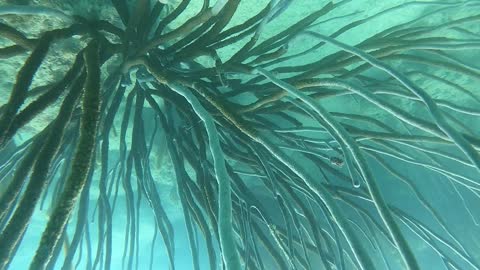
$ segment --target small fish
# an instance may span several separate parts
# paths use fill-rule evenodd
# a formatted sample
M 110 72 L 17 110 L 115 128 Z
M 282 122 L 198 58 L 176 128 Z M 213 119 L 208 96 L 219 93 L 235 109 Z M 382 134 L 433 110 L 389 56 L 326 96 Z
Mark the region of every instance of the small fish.
M 344 163 L 344 160 L 338 157 L 330 157 L 330 160 L 331 164 L 339 167 L 342 167 Z

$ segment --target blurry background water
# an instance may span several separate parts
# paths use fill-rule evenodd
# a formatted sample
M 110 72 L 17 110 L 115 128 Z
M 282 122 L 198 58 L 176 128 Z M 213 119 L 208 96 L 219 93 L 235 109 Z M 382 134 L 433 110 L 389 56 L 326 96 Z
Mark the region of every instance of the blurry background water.
M 395 218 L 422 269 L 477 269 L 480 264 L 480 199 L 479 195 L 480 175 L 458 148 L 445 144 L 414 143 L 399 140 L 394 142 L 389 150 L 399 154 L 395 158 L 385 152 L 371 151 L 365 156 L 381 191 L 389 204 L 409 215 L 414 222 Z M 318 20 L 308 30 L 329 35 L 355 20 L 369 19 L 344 33 L 336 39 L 351 45 L 364 41 L 386 29 L 425 16 L 415 27 L 445 24 L 461 18 L 475 15 L 480 7 L 477 1 L 352 0 L 354 1 L 332 1 L 344 3 Z M 411 52 L 410 57 L 429 57 L 434 60 L 445 60 L 465 68 L 468 72 L 459 72 L 444 66 L 398 58 L 388 59 L 389 64 L 406 75 L 437 101 L 446 101 L 475 111 L 479 109 L 480 27 L 477 20 L 472 20 L 452 34 L 453 25 L 445 29 L 445 37 L 463 39 L 473 44 L 470 49 L 450 51 L 446 49 L 449 54 L 421 53 Z M 175 262 L 176 269 L 194 269 L 174 168 L 166 149 L 165 136 L 161 130 L 154 141 L 149 165 L 164 208 L 174 228 Z M 32 0 L 28 1 L 0 0 L 0 20 L 19 29 L 33 37 L 46 30 L 56 28 L 64 24 L 62 20 L 46 16 L 38 16 L 2 14 L 2 8 L 13 4 L 51 7 L 69 14 L 99 18 L 120 24 L 118 16 L 110 1 L 60 0 Z M 375 210 L 370 203 L 352 196 L 349 201 L 361 207 L 353 208 L 344 200 L 336 200 L 342 213 L 371 257 L 377 269 L 406 269 L 399 254 L 367 216 L 380 223 Z M 137 212 L 133 269 L 169 269 L 168 257 L 150 206 L 137 183 L 136 174 L 131 179 Z M 58 194 L 62 171 L 69 169 L 67 158 L 57 164 L 57 170 L 35 211 L 21 244 L 8 269 L 27 269 L 34 255 Z M 424 134 L 404 123 L 359 96 L 339 95 L 321 100 L 322 106 L 344 122 L 366 130 L 376 130 L 372 122 L 362 122 L 357 119 L 342 118 L 342 114 L 359 115 L 369 117 L 412 136 Z M 128 204 L 124 189 L 120 185 L 112 218 L 112 252 L 111 269 L 127 269 L 129 236 L 126 231 L 130 217 L 126 210 Z M 76 54 L 87 40 L 62 41 L 54 46 L 33 81 L 32 88 L 56 81 L 73 62 Z M 87 251 L 94 261 L 98 240 L 98 206 L 100 169 L 95 169 L 90 190 L 88 216 L 89 243 L 83 239 L 71 265 L 79 269 L 88 269 Z M 289 6 L 267 25 L 258 41 L 263 42 L 326 5 L 329 1 L 319 0 L 283 1 Z M 16 148 L 37 134 L 57 115 L 61 102 L 57 101 L 17 133 L 9 147 L 2 150 L 2 169 Z M 287 231 L 276 198 L 259 177 L 242 175 L 245 184 L 263 204 L 271 219 L 270 224 Z M 0 105 L 6 104 L 15 81 L 15 76 L 29 54 L 25 53 L 11 58 L 0 60 Z M 447 109 L 443 112 L 454 117 L 448 121 L 457 130 L 468 130 L 475 140 L 480 139 L 480 127 L 479 114 L 466 114 Z M 242 0 L 229 26 L 239 25 L 264 8 L 270 0 Z M 318 181 L 322 182 L 325 177 L 347 190 L 352 187 L 336 179 L 336 175 L 327 170 L 322 177 L 318 165 L 293 151 L 288 153 Z M 432 122 L 428 109 L 409 99 L 389 95 L 385 99 L 416 117 Z M 337 52 L 339 47 L 327 45 L 320 49 L 282 63 L 282 68 L 307 64 Z M 340 254 L 333 248 L 331 269 L 342 269 L 336 262 L 346 255 L 344 269 L 354 269 L 358 267 L 344 239 L 340 236 L 343 250 Z M 318 39 L 305 35 L 300 35 L 288 43 L 288 55 L 308 49 L 318 43 Z M 198 13 L 204 2 L 200 0 L 192 0 L 185 11 L 168 26 L 173 30 Z M 75 213 L 69 220 L 58 261 L 62 263 L 76 228 L 77 217 Z M 209 269 L 208 253 L 200 229 L 195 230 L 200 269 Z M 145 104 L 143 115 L 146 138 L 150 138 L 157 120 L 154 110 Z M 223 62 L 236 53 L 249 39 L 245 39 L 216 51 Z M 110 135 L 110 168 L 120 157 L 120 136 Z M 313 205 L 311 209 L 320 228 L 324 228 L 331 237 L 334 232 L 317 206 Z M 361 74 L 388 83 L 389 76 L 377 70 L 368 70 Z M 104 80 L 122 60 L 117 56 L 101 70 Z M 263 248 L 260 252 L 265 269 L 279 269 Z M 122 102 L 114 123 L 115 133 L 119 133 L 126 104 Z M 308 251 L 311 269 L 324 269 L 317 254 Z M 237 103 L 246 104 L 257 99 L 252 95 L 246 94 L 232 99 Z M 314 125 L 314 121 L 293 111 L 293 116 L 306 126 Z M 200 57 L 195 61 L 206 67 L 215 66 L 215 61 L 208 57 Z M 182 1 L 162 1 L 166 6 L 166 12 L 174 10 Z M 245 75 L 225 74 L 227 80 L 248 79 Z M 246 168 L 233 160 L 227 160 L 234 169 L 241 171 Z M 4 194 L 9 180 L 3 174 L 0 190 Z M 420 202 L 415 191 L 435 210 L 430 211 Z M 277 71 L 277 75 L 286 78 L 299 73 Z M 415 192 L 398 178 L 411 180 Z M 11 45 L 11 40 L 1 38 L 0 47 Z M 126 141 L 131 142 L 132 124 L 127 129 Z M 465 92 L 453 90 L 449 82 L 459 85 Z M 96 160 L 97 166 L 101 166 L 101 155 L 97 149 Z M 188 174 L 194 178 L 195 171 L 185 165 Z M 434 213 L 443 220 L 448 232 L 439 223 Z M 307 132 L 306 136 L 326 138 L 316 133 Z M 299 211 L 296 215 L 304 223 L 306 218 Z M 340 170 L 347 176 L 348 172 L 344 164 Z M 216 262 L 219 270 L 222 264 L 218 255 Z M 133 88 L 133 84 L 127 86 L 126 96 Z M 313 243 L 311 236 L 305 236 L 306 242 Z M 361 151 L 368 152 L 369 145 L 365 144 Z M 221 250 L 216 241 L 214 247 L 217 253 Z M 360 63 L 349 66 L 350 70 L 359 67 Z M 434 35 L 442 37 L 441 27 Z M 296 269 L 302 269 L 302 264 L 295 262 Z M 378 157 L 382 158 L 386 166 L 379 164 Z M 294 252 L 303 253 L 297 244 Z M 59 270 L 63 264 L 57 263 L 54 268 Z M 428 15 L 442 8 L 446 10 Z M 429 74 L 445 80 L 433 79 Z M 429 150 L 419 151 L 419 146 Z M 288 246 L 285 236 L 283 246 Z M 332 160 L 331 168 L 337 169 Z M 427 232 L 417 227 L 428 228 Z

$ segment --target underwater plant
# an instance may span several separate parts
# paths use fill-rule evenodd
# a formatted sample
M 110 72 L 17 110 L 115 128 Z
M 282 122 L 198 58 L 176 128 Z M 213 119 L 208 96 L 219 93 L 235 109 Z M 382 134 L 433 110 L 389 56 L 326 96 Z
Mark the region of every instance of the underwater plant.
M 391 1 L 364 13 L 353 8 L 356 1 L 285 0 L 253 1 L 229 0 L 160 1 L 156 0 L 52 1 L 38 3 L 0 4 L 0 55 L 3 67 L 15 67 L 16 78 L 4 74 L 1 88 L 11 85 L 11 91 L 0 89 L 0 269 L 8 269 L 21 254 L 27 233 L 37 237 L 36 250 L 25 260 L 31 269 L 118 269 L 156 268 L 180 269 L 178 242 L 180 233 L 185 234 L 192 269 L 480 269 L 480 209 L 473 207 L 480 202 L 480 98 L 479 81 L 480 35 L 478 1 Z M 150 262 L 140 262 L 145 244 L 140 241 L 148 233 L 151 240 Z M 175 224 L 167 204 L 177 204 L 183 228 Z M 43 227 L 32 229 L 33 221 L 40 211 L 48 214 Z M 299 6 L 305 11 L 298 20 L 287 20 Z M 167 167 L 175 177 L 169 180 L 160 172 Z M 251 8 L 243 16 L 237 16 L 248 4 Z M 395 21 L 392 14 L 408 14 Z M 178 197 L 168 198 L 166 187 Z M 145 222 L 152 230 L 143 232 Z

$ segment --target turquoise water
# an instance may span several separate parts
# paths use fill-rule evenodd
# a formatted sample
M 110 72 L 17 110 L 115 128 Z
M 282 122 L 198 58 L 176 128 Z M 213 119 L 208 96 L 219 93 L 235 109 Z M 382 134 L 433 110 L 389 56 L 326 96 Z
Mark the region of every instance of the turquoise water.
M 0 0 L 0 269 L 430 269 L 480 269 L 480 89 L 480 54 L 479 1 L 407 1 L 239 0 L 217 1 L 189 0 L 82 1 L 52 0 Z

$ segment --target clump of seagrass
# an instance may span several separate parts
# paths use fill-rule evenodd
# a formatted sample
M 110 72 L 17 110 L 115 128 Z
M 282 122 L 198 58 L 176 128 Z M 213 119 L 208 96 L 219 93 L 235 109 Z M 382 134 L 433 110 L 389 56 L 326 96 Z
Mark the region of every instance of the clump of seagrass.
M 0 36 L 11 41 L 12 45 L 0 49 L 0 57 L 5 59 L 29 54 L 19 71 L 8 101 L 0 109 L 0 152 L 45 110 L 60 101 L 58 116 L 40 132 L 18 146 L 0 168 L 0 183 L 6 186 L 0 200 L 0 269 L 7 269 L 13 262 L 37 207 L 47 208 L 51 215 L 31 262 L 30 270 L 48 269 L 61 262 L 62 268 L 117 269 L 119 261 L 125 270 L 143 267 L 139 242 L 145 206 L 152 210 L 154 232 L 149 264 L 152 270 L 159 252 L 154 249 L 157 238 L 161 239 L 171 270 L 176 269 L 177 231 L 167 210 L 161 175 L 156 175 L 151 164 L 153 153 L 168 153 L 175 177 L 193 268 L 200 269 L 200 258 L 207 253 L 210 270 L 218 269 L 220 263 L 226 269 L 375 269 L 397 264 L 402 268 L 414 270 L 424 266 L 415 253 L 416 240 L 425 242 L 450 269 L 460 269 L 465 265 L 480 270 L 479 259 L 456 234 L 445 215 L 424 193 L 402 166 L 415 166 L 426 174 L 445 178 L 456 190 L 471 223 L 479 224 L 462 192 L 466 192 L 478 199 L 480 184 L 473 175 L 480 173 L 480 134 L 464 120 L 479 115 L 480 95 L 462 82 L 443 78 L 441 72 L 447 71 L 480 81 L 480 72 L 458 53 L 479 49 L 480 39 L 469 29 L 479 15 L 459 12 L 479 7 L 475 0 L 455 3 L 413 2 L 392 6 L 367 17 L 340 13 L 351 1 L 322 1 L 319 9 L 267 37 L 268 28 L 282 20 L 283 13 L 295 5 L 294 1 L 273 0 L 240 23 L 234 21 L 241 8 L 240 0 L 203 1 L 195 14 L 187 14 L 194 2 L 186 0 L 169 7 L 164 1 L 137 0 L 102 2 L 116 12 L 113 19 L 100 13 L 90 19 L 41 6 L 0 6 L 0 15 L 31 16 L 53 16 L 70 26 L 60 29 L 52 29 L 35 38 L 13 25 L 0 23 Z M 38 69 L 43 65 L 52 45 L 64 39 L 85 41 L 86 46 L 77 52 L 75 61 L 57 82 L 30 89 Z M 383 16 L 421 6 L 430 8 L 424 14 L 378 31 L 358 44 L 348 45 L 338 40 Z M 385 176 L 413 196 L 418 207 L 430 213 L 428 218 L 419 218 L 387 196 Z M 427 78 L 463 96 L 466 104 L 431 96 L 431 90 L 415 77 Z M 125 236 L 121 243 L 113 237 L 119 218 L 125 221 Z M 396 65 L 398 61 L 420 63 L 426 67 L 421 70 L 403 70 Z M 444 12 L 458 15 L 449 21 L 441 21 Z M 331 45 L 340 50 L 324 55 L 324 49 Z M 412 109 L 429 113 L 426 117 L 412 114 Z M 407 229 L 419 237 L 414 240 L 406 237 Z M 360 114 L 350 106 L 354 103 L 362 106 Z M 235 52 L 229 56 L 222 55 L 224 48 Z M 94 197 L 89 190 L 98 189 L 99 197 Z M 343 105 L 330 110 L 330 102 Z M 386 176 L 378 173 L 378 168 L 384 169 Z M 306 36 L 312 44 L 303 44 Z

